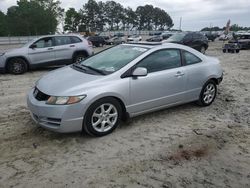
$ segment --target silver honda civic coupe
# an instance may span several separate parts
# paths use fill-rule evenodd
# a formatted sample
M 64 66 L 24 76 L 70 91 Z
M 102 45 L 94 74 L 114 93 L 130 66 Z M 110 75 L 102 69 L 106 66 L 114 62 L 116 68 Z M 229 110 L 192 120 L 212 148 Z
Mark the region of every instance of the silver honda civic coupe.
M 206 56 L 195 50 L 186 46 L 168 43 L 162 44 L 135 43 L 133 44 L 123 44 L 107 49 L 78 63 L 58 69 L 47 74 L 37 81 L 35 85 L 28 94 L 27 103 L 31 113 L 32 117 L 40 126 L 53 131 L 65 133 L 85 130 L 88 134 L 96 136 L 103 136 L 112 132 L 119 124 L 121 120 L 168 107 L 190 102 L 195 101 L 202 106 L 209 106 L 214 100 L 217 93 L 217 86 L 222 80 L 223 76 L 223 72 L 218 59 Z

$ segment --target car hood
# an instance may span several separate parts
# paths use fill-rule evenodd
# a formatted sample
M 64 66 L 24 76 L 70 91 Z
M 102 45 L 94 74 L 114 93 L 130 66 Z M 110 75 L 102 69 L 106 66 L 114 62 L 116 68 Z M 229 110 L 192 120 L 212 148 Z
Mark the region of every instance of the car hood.
M 102 75 L 93 75 L 78 71 L 74 69 L 69 66 L 55 70 L 45 75 L 39 80 L 37 81 L 36 86 L 39 90 L 48 95 L 57 96 L 75 96 L 84 94 L 87 88 L 96 86 L 97 85 L 97 81 L 102 79 L 106 77 Z
M 5 53 L 6 56 L 13 55 L 23 55 L 27 50 L 27 48 L 23 47 L 19 48 L 15 48 L 10 50 L 7 50 Z

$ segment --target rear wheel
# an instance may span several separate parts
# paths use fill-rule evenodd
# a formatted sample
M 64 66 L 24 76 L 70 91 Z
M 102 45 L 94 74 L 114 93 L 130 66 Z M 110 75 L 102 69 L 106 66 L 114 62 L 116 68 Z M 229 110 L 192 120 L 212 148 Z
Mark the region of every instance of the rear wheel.
M 102 136 L 106 135 L 110 133 L 119 125 L 121 118 L 122 113 L 122 109 L 120 104 L 116 99 L 112 98 L 104 98 L 95 102 L 90 106 L 85 115 L 84 120 L 83 127 L 86 132 L 91 135 L 98 136 Z
M 201 46 L 200 51 L 202 54 L 205 54 L 206 50 L 205 46 Z
M 21 74 L 25 73 L 28 69 L 27 63 L 24 59 L 20 58 L 13 58 L 10 60 L 9 61 L 7 65 L 8 72 L 12 74 Z
M 216 96 L 217 92 L 217 88 L 216 83 L 212 80 L 208 80 L 210 81 L 207 81 L 204 85 L 200 94 L 199 101 L 198 99 L 198 104 L 201 106 L 208 106 L 212 104 Z

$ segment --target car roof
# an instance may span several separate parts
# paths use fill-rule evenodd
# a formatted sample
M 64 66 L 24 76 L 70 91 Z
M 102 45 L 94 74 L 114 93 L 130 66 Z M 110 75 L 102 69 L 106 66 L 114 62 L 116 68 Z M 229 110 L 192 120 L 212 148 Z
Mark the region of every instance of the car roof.
M 156 48 L 161 46 L 163 47 L 172 48 L 185 49 L 189 49 L 191 48 L 184 45 L 168 42 L 164 43 L 160 42 L 129 42 L 131 43 L 122 44 L 125 45 L 135 46 L 142 47 L 146 47 L 151 49 Z
M 156 48 L 157 50 L 169 48 L 170 49 L 178 49 L 187 51 L 192 53 L 196 55 L 201 58 L 202 56 L 204 59 L 204 55 L 199 52 L 196 50 L 188 46 L 180 44 L 168 42 L 137 42 L 130 42 L 132 43 L 121 44 L 123 45 L 127 45 L 139 47 L 145 48 L 152 49 Z
M 47 35 L 41 36 L 38 38 L 48 37 L 52 37 L 65 36 L 72 36 L 83 37 L 81 35 L 77 34 L 55 34 L 53 35 Z
M 132 46 L 145 47 L 150 48 L 154 48 L 154 47 L 162 45 L 162 43 L 158 42 L 130 42 L 122 45 Z

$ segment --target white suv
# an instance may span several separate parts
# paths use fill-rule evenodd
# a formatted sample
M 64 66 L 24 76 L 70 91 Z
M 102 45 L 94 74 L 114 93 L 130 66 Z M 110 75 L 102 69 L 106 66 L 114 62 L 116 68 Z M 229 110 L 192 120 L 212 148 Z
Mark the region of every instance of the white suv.
M 7 72 L 15 74 L 21 74 L 25 72 L 30 69 L 45 66 L 58 65 L 62 65 L 69 64 L 82 61 L 85 58 L 93 54 L 92 43 L 88 41 L 79 35 L 51 35 L 47 36 L 44 36 L 34 40 L 26 44 L 22 48 L 14 49 L 5 53 L 0 54 L 0 72 Z

